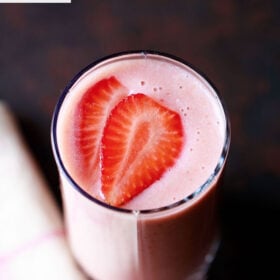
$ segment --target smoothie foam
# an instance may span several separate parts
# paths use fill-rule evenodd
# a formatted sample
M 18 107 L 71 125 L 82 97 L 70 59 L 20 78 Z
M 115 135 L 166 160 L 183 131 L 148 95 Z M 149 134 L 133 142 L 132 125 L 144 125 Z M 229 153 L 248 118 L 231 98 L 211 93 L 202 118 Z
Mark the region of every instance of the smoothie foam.
M 225 118 L 222 109 L 215 92 L 201 77 L 192 70 L 177 64 L 171 64 L 167 61 L 160 61 L 148 56 L 141 59 L 137 58 L 124 61 L 117 61 L 104 67 L 100 66 L 93 69 L 80 78 L 71 89 L 64 101 L 64 105 L 61 110 L 58 126 L 58 143 L 63 162 L 75 181 L 88 192 L 95 197 L 102 200 L 100 188 L 100 179 L 92 185 L 83 186 L 83 178 L 78 172 L 79 161 L 77 162 L 73 153 L 74 147 L 73 136 L 71 132 L 76 104 L 88 87 L 102 79 L 114 76 L 129 90 L 129 94 L 143 93 L 151 97 L 158 102 L 180 114 L 185 133 L 185 138 L 183 150 L 175 165 L 150 187 L 123 206 L 130 209 L 150 209 L 165 206 L 180 200 L 194 192 L 204 183 L 214 170 L 222 151 L 225 137 Z

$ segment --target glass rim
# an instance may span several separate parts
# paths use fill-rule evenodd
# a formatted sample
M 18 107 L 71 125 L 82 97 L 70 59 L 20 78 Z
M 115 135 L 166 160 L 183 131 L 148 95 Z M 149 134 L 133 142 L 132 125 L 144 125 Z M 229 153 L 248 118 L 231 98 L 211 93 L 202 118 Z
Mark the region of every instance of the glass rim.
M 51 123 L 51 143 L 54 156 L 56 163 L 72 186 L 73 188 L 90 201 L 110 210 L 130 214 L 150 214 L 164 212 L 168 210 L 177 208 L 182 205 L 188 203 L 188 204 L 196 198 L 204 193 L 222 170 L 225 164 L 229 150 L 231 135 L 231 129 L 227 110 L 218 90 L 202 71 L 193 66 L 193 65 L 185 60 L 171 54 L 152 50 L 132 50 L 130 51 L 118 52 L 98 59 L 86 66 L 75 75 L 66 86 L 59 97 L 54 110 Z M 213 89 L 218 98 L 225 118 L 225 137 L 223 147 L 217 163 L 213 171 L 202 185 L 198 186 L 195 191 L 179 200 L 168 205 L 155 208 L 143 209 L 131 209 L 118 207 L 110 205 L 94 197 L 84 190 L 72 177 L 65 166 L 61 157 L 58 145 L 57 136 L 57 125 L 60 109 L 64 101 L 64 100 L 72 86 L 76 83 L 81 76 L 94 67 L 101 63 L 114 58 L 121 58 L 122 56 L 137 55 L 142 55 L 147 56 L 147 55 L 158 56 L 179 63 L 195 72 L 201 78 Z

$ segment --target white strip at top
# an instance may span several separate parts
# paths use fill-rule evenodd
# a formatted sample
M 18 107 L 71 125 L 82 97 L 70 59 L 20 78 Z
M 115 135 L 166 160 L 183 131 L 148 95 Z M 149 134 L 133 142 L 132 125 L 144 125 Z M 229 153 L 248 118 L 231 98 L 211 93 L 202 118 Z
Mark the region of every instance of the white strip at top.
M 70 5 L 71 1 L 72 0 L 0 0 L 0 3 L 69 3 Z

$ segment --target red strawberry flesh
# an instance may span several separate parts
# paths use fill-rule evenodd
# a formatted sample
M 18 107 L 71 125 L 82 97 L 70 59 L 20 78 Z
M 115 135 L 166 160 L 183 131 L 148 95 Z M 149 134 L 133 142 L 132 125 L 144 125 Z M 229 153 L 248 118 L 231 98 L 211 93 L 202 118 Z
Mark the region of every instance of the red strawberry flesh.
M 112 111 L 105 126 L 102 139 L 101 154 L 101 163 L 102 167 L 101 174 L 102 192 L 107 203 L 119 207 L 147 188 L 162 177 L 167 170 L 174 165 L 181 151 L 183 143 L 183 130 L 181 120 L 179 114 L 163 106 L 149 97 L 143 94 L 135 94 L 126 97 L 120 101 Z
M 75 113 L 74 133 L 75 145 L 76 150 L 74 155 L 76 159 L 77 163 L 78 180 L 88 192 L 100 175 L 100 145 L 104 127 L 111 111 L 121 99 L 127 95 L 128 91 L 114 76 L 102 80 L 96 83 L 87 90 L 80 100 Z

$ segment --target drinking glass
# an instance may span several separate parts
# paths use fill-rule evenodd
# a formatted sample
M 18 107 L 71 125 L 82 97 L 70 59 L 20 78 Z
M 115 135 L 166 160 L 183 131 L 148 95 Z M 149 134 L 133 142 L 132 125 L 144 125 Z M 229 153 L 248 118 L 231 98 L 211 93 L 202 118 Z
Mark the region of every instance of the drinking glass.
M 230 129 L 228 117 L 221 100 L 217 95 L 216 99 L 220 107 L 225 120 L 225 136 L 223 148 L 215 166 L 208 178 L 203 184 L 199 185 L 193 193 L 174 203 L 158 208 L 140 210 L 136 209 L 128 209 L 111 206 L 95 198 L 85 191 L 75 180 L 65 166 L 58 143 L 58 130 L 57 124 L 65 99 L 73 85 L 82 81 L 88 74 L 117 61 L 126 61 L 132 59 L 145 59 L 150 58 L 171 63 L 195 74 L 198 79 L 209 87 L 213 94 L 217 94 L 216 90 L 205 77 L 183 60 L 168 54 L 150 51 L 132 51 L 113 55 L 94 62 L 77 74 L 67 86 L 61 96 L 54 111 L 51 130 L 52 146 L 60 177 L 64 213 L 69 242 L 74 256 L 79 265 L 90 278 L 98 280 L 185 280 L 200 280 L 205 279 L 206 272 L 214 257 L 219 243 L 219 225 L 217 215 L 218 192 L 221 178 L 229 149 L 230 137 Z

